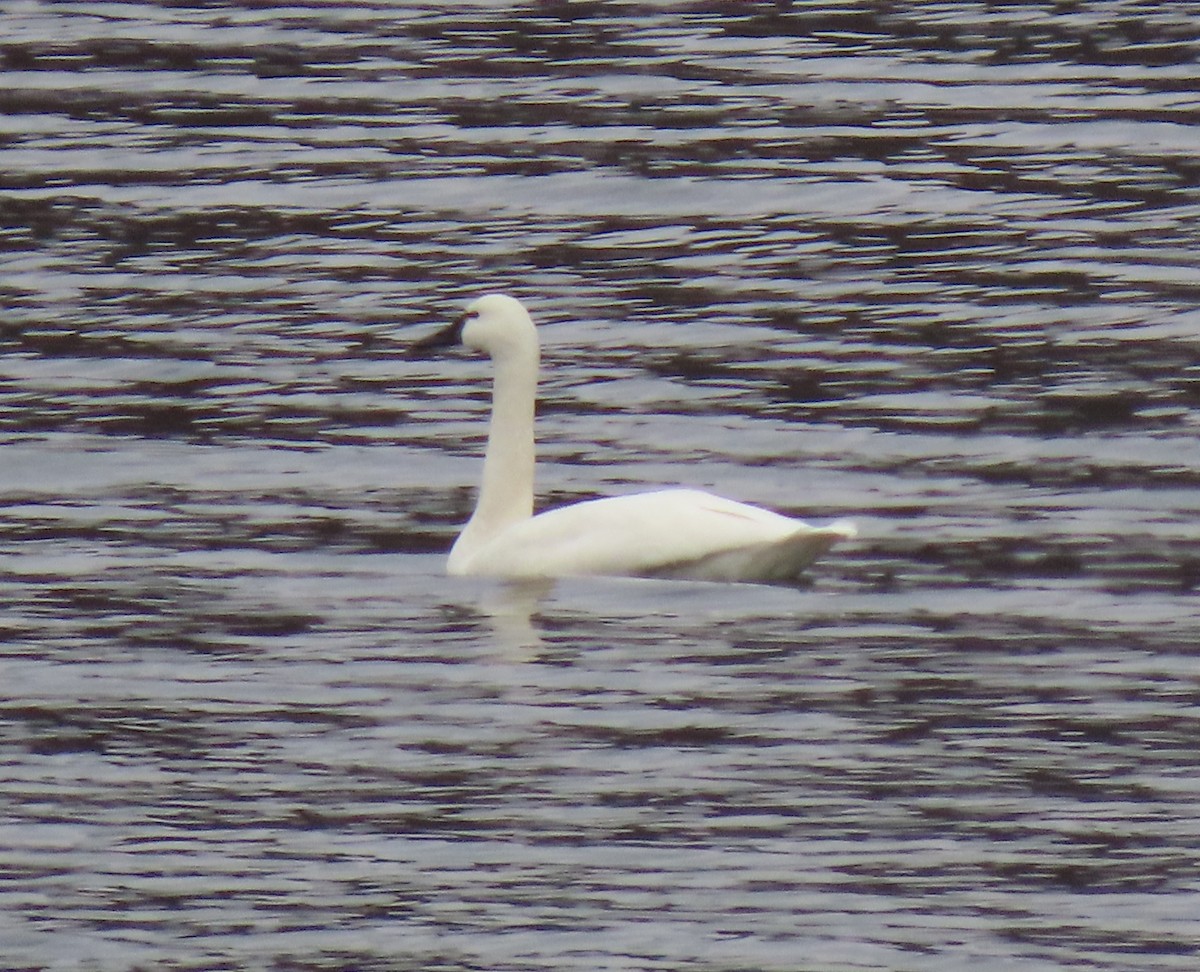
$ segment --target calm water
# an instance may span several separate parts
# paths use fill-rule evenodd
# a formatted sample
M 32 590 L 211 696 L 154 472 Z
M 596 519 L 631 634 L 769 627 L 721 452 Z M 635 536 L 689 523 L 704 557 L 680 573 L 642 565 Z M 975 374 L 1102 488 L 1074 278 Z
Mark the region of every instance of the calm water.
M 30 969 L 848 970 L 1193 970 L 1200 961 L 1200 280 L 1200 3 L 297 4 L 293 6 L 0 2 L 0 965 Z M 818 563 L 803 589 L 606 580 L 565 582 L 540 595 L 443 577 L 443 555 L 470 510 L 488 402 L 481 361 L 406 361 L 405 346 L 482 291 L 526 298 L 545 340 L 539 493 L 548 504 L 681 481 L 813 519 L 854 517 L 862 535 Z

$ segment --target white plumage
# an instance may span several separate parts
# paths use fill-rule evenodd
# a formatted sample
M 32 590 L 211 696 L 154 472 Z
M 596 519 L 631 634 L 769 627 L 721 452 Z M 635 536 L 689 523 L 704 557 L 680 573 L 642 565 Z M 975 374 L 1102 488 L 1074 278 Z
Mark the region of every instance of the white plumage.
M 505 295 L 488 295 L 473 301 L 455 325 L 415 345 L 417 351 L 458 343 L 491 356 L 495 370 L 492 412 L 481 487 L 475 511 L 452 548 L 447 567 L 449 573 L 533 579 L 585 575 L 616 575 L 726 581 L 774 582 L 790 580 L 837 541 L 855 536 L 854 525 L 844 520 L 822 527 L 692 489 L 666 489 L 583 502 L 533 515 L 534 415 L 539 354 L 536 330 L 524 306 Z

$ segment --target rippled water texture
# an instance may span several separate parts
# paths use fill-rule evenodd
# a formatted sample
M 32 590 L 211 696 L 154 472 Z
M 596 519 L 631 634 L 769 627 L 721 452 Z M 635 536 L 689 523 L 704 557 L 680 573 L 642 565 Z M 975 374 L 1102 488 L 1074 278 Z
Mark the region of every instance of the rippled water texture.
M 1200 527 L 1200 115 L 1198 3 L 747 3 L 319 4 L 0 3 L 0 966 L 23 969 L 853 970 L 1194 970 L 1200 962 Z M 471 507 L 489 398 L 483 361 L 410 362 L 403 349 L 482 291 L 525 298 L 544 335 L 540 496 L 548 504 L 679 481 L 816 520 L 854 517 L 862 536 L 828 555 L 800 588 L 571 580 L 541 593 L 445 579 L 442 558 Z

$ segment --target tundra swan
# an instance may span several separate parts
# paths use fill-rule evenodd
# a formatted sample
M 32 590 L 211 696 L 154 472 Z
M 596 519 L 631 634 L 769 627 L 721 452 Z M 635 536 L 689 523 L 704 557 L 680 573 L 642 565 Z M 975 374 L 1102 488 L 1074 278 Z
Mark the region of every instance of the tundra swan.
M 659 577 L 732 582 L 780 582 L 792 579 L 835 542 L 855 536 L 854 524 L 842 520 L 821 528 L 759 508 L 689 488 L 671 488 L 582 502 L 533 515 L 534 419 L 540 348 L 535 327 L 525 307 L 513 297 L 493 293 L 474 300 L 455 323 L 413 345 L 413 355 L 458 344 L 490 356 L 494 369 L 492 409 L 477 507 L 451 549 L 446 570 L 453 575 L 487 575 L 520 580 L 585 575 Z

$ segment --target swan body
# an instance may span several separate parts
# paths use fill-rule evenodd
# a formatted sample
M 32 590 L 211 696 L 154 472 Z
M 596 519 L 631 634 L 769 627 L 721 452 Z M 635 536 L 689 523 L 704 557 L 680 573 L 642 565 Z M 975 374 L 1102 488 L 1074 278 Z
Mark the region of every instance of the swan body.
M 821 528 L 763 509 L 691 489 L 673 488 L 587 501 L 533 515 L 534 418 L 539 352 L 536 330 L 525 308 L 515 298 L 494 294 L 474 300 L 455 324 L 413 346 L 417 352 L 458 343 L 491 356 L 495 370 L 492 411 L 481 486 L 475 511 L 452 548 L 447 565 L 448 574 L 533 579 L 586 575 L 661 577 L 717 581 L 781 582 L 793 579 L 835 542 L 855 536 L 855 526 L 843 520 Z

